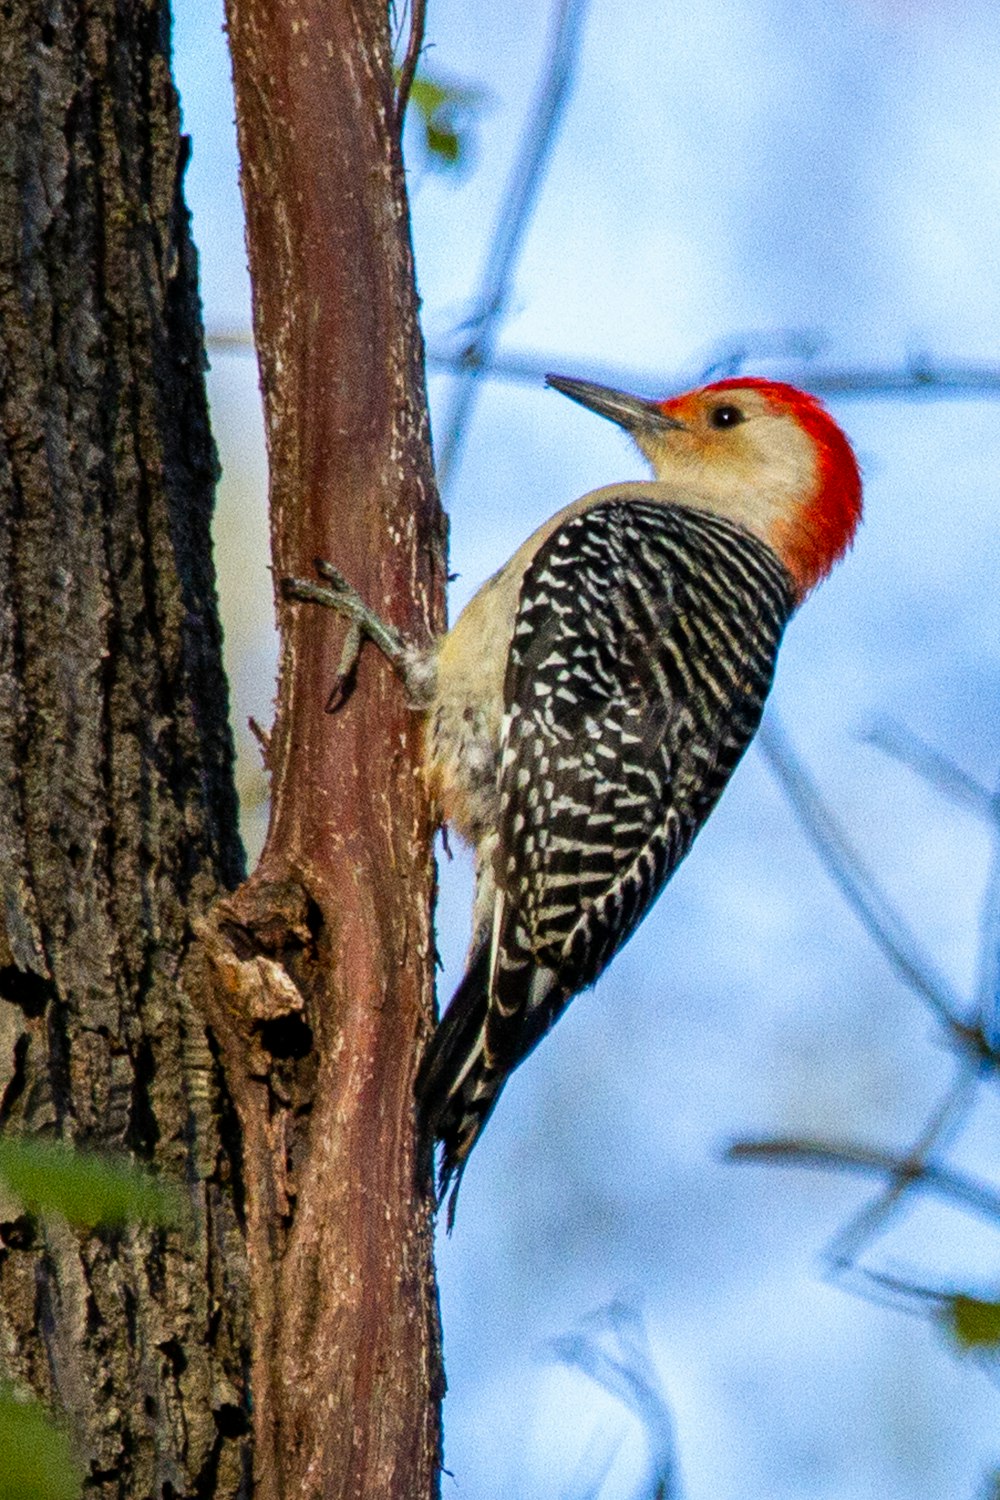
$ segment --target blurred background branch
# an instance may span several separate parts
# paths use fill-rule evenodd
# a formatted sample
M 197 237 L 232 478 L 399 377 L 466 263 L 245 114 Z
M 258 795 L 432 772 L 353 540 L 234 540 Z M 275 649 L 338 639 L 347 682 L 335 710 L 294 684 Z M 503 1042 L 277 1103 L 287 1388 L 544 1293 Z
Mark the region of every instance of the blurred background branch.
M 734 1162 L 763 1161 L 827 1168 L 888 1176 L 903 1187 L 918 1186 L 946 1194 L 964 1207 L 1000 1223 L 1000 1195 L 987 1185 L 931 1163 L 920 1156 L 897 1156 L 857 1144 L 834 1144 L 808 1140 L 775 1138 L 761 1141 L 740 1141 L 729 1148 L 728 1158 Z
M 684 389 L 695 379 L 718 379 L 739 371 L 750 362 L 767 366 L 770 376 L 802 385 L 817 395 L 837 398 L 922 397 L 938 399 L 1000 397 L 1000 365 L 955 361 L 935 363 L 928 358 L 915 365 L 868 367 L 826 366 L 795 354 L 796 345 L 811 350 L 810 334 L 756 335 L 734 336 L 731 348 L 728 344 L 705 362 L 694 358 L 690 368 L 669 373 L 588 360 L 556 352 L 541 355 L 489 349 L 480 337 L 456 353 L 431 345 L 426 353 L 429 369 L 459 376 L 464 382 L 493 381 L 528 387 L 541 387 L 548 372 L 571 372 L 580 378 L 639 393 L 659 394 Z M 210 326 L 207 337 L 209 348 L 221 354 L 253 353 L 253 341 L 250 329 Z M 495 340 L 500 326 L 491 314 L 490 337 Z M 463 427 L 468 423 L 471 407 L 460 412 Z
M 897 1210 L 917 1189 L 938 1195 L 1000 1228 L 1000 1190 L 936 1160 L 964 1129 L 984 1077 L 996 1085 L 998 1060 L 993 1040 L 996 1022 L 1000 936 L 1000 824 L 998 798 L 938 750 L 890 719 L 878 722 L 863 738 L 925 780 L 936 791 L 988 821 L 993 831 L 992 859 L 982 902 L 974 1001 L 968 1023 L 959 1019 L 961 1004 L 943 983 L 844 833 L 772 711 L 760 733 L 760 745 L 810 843 L 868 934 L 906 984 L 925 1001 L 961 1049 L 956 1077 L 909 1151 L 901 1155 L 863 1145 L 788 1137 L 737 1141 L 726 1151 L 727 1160 L 738 1163 L 760 1161 L 882 1175 L 889 1179 L 886 1188 L 839 1230 L 827 1252 L 831 1269 L 865 1296 L 891 1294 L 892 1305 L 939 1318 L 963 1348 L 973 1347 L 993 1365 L 1000 1350 L 1000 1312 L 989 1318 L 982 1310 L 1000 1306 L 967 1293 L 926 1286 L 859 1265 L 859 1257 L 886 1228 Z
M 644 1321 L 638 1310 L 628 1302 L 618 1299 L 586 1317 L 575 1331 L 555 1337 L 548 1345 L 550 1355 L 568 1368 L 578 1370 L 617 1401 L 640 1425 L 647 1445 L 647 1470 L 635 1491 L 632 1500 L 681 1500 L 682 1493 L 675 1449 L 674 1422 L 651 1351 Z M 577 1475 L 566 1492 L 566 1500 L 597 1500 L 615 1459 L 614 1445 L 605 1443 L 603 1453 L 594 1449 L 585 1455 Z
M 969 1026 L 961 1020 L 961 1002 L 926 954 L 836 820 L 803 760 L 795 751 L 773 708 L 766 716 L 756 740 L 811 845 L 847 903 L 857 915 L 870 939 L 878 946 L 903 982 L 920 996 L 959 1045 L 970 1046 Z
M 547 57 L 507 184 L 503 192 L 479 288 L 464 325 L 469 340 L 452 356 L 456 379 L 449 409 L 440 426 L 435 446 L 438 485 L 445 492 L 473 412 L 478 382 L 484 370 L 492 367 L 497 335 L 509 304 L 517 260 L 548 166 L 574 78 L 587 0 L 556 0 L 552 15 L 552 30 Z

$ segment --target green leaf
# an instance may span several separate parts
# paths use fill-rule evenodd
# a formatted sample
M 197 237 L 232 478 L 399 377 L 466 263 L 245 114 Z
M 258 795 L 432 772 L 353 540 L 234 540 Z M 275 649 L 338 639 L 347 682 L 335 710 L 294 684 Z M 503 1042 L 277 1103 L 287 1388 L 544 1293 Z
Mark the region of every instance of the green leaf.
M 413 81 L 410 92 L 410 103 L 420 120 L 425 150 L 430 163 L 449 170 L 464 165 L 468 157 L 472 138 L 471 119 L 483 108 L 484 96 L 481 92 L 433 78 L 421 71 Z
M 437 111 L 448 103 L 450 98 L 457 98 L 460 92 L 433 79 L 425 73 L 419 73 L 413 80 L 410 93 L 410 102 L 426 119 L 430 119 Z
M 990 1347 L 1000 1345 L 1000 1302 L 980 1300 L 963 1295 L 956 1295 L 946 1303 L 945 1318 L 950 1331 L 961 1347 L 965 1349 Z
M 462 147 L 460 138 L 456 131 L 438 129 L 429 122 L 426 129 L 426 144 L 430 153 L 450 165 L 457 165 L 461 159 Z
M 0 1390 L 0 1500 L 77 1500 L 82 1488 L 82 1476 L 73 1458 L 68 1438 L 54 1423 L 42 1405 L 35 1400 L 19 1401 L 13 1398 L 8 1388 Z
M 139 1222 L 174 1225 L 182 1217 L 183 1201 L 177 1187 L 159 1180 L 143 1168 L 99 1154 L 76 1150 L 58 1141 L 0 1138 L 0 1180 L 29 1212 L 56 1211 L 77 1226 L 88 1227 Z

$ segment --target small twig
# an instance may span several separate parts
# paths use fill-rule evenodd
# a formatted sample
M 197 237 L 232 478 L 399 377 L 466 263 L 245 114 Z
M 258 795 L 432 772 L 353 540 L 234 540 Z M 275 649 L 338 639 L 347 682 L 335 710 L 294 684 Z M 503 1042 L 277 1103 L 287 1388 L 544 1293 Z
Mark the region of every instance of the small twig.
M 940 1309 L 941 1305 L 952 1300 L 956 1294 L 922 1286 L 888 1273 L 868 1270 L 864 1273 L 867 1279 L 894 1296 L 912 1303 L 916 1301 L 926 1305 L 930 1303 L 935 1305 L 935 1310 Z
M 956 1302 L 964 1295 L 956 1290 L 930 1287 L 888 1273 L 865 1270 L 857 1277 L 856 1292 L 875 1304 L 934 1322 L 947 1331 L 955 1343 L 954 1313 Z M 974 1361 L 993 1384 L 1000 1384 L 1000 1375 L 997 1368 L 998 1352 L 995 1344 L 989 1343 L 981 1347 L 961 1346 L 963 1354 Z
M 935 1189 L 990 1221 L 1000 1222 L 1000 1194 L 988 1185 L 946 1168 L 858 1145 L 830 1143 L 793 1138 L 775 1138 L 758 1141 L 742 1141 L 734 1143 L 725 1154 L 733 1162 L 770 1161 L 885 1175 L 909 1185 Z
M 853 1293 L 878 1306 L 923 1316 L 927 1316 L 929 1304 L 934 1303 L 933 1312 L 937 1313 L 946 1294 L 940 1294 L 929 1288 L 924 1288 L 895 1276 L 862 1268 L 853 1268 L 855 1273 L 852 1279 L 841 1278 L 839 1284 Z
M 823 348 L 826 341 L 822 335 L 815 331 L 796 329 L 776 329 L 765 332 L 755 331 L 727 336 L 714 343 L 698 363 L 698 382 L 703 383 L 738 375 L 751 362 L 793 360 L 798 364 L 813 360 Z
M 261 726 L 254 716 L 249 716 L 248 721 L 248 727 L 258 743 L 261 753 L 263 766 L 267 770 L 271 770 L 271 734 Z
M 398 73 L 395 106 L 395 118 L 397 130 L 401 132 L 412 85 L 415 77 L 423 44 L 426 18 L 427 0 L 410 0 L 411 11 L 410 26 L 406 52 Z
M 994 826 L 992 857 L 981 909 L 979 948 L 977 963 L 976 998 L 977 1012 L 986 1043 L 992 1048 L 1000 1048 L 1000 816 Z M 1000 787 L 994 797 L 994 806 L 1000 809 Z
M 967 1052 L 976 1051 L 971 1027 L 960 1018 L 961 1005 L 942 975 L 938 974 L 838 824 L 801 759 L 797 755 L 773 710 L 764 721 L 757 742 L 790 802 L 803 829 L 832 879 L 867 931 L 905 983 L 921 996 L 952 1038 Z
M 886 719 L 875 724 L 863 734 L 862 739 L 915 772 L 956 803 L 971 810 L 992 821 L 998 820 L 998 798 L 940 752 L 894 721 Z
M 880 1196 L 867 1205 L 840 1230 L 829 1245 L 826 1253 L 827 1259 L 836 1271 L 852 1268 L 865 1244 L 886 1228 L 890 1218 L 918 1179 L 914 1176 L 908 1179 L 898 1178 L 892 1181 Z M 931 1116 L 906 1158 L 917 1167 L 924 1167 L 930 1153 L 944 1144 L 960 1127 L 975 1097 L 979 1070 L 963 1058 L 957 1079 Z
M 438 484 L 443 491 L 455 463 L 472 413 L 481 374 L 493 364 L 495 341 L 509 303 L 514 267 L 543 182 L 573 79 L 586 0 L 557 0 L 554 26 L 547 59 L 515 162 L 500 203 L 497 221 L 477 297 L 468 321 L 475 331 L 468 345 L 453 361 L 458 373 L 451 408 L 437 446 Z

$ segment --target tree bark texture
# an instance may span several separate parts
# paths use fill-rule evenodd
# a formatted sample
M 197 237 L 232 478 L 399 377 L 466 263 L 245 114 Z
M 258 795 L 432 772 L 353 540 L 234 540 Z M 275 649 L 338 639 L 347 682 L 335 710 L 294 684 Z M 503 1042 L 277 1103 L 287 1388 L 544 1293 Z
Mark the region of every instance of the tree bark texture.
M 248 1304 L 236 1122 L 201 1018 L 203 969 L 191 938 L 200 914 L 242 875 L 209 531 L 216 462 L 207 420 L 195 262 L 181 192 L 184 152 L 170 67 L 167 5 L 151 0 L 6 0 L 0 11 L 0 967 L 0 1126 L 135 1154 L 185 1186 L 192 1214 L 185 1229 L 85 1233 L 10 1211 L 0 1226 L 0 1362 L 7 1373 L 66 1413 L 88 1471 L 88 1496 L 169 1499 L 249 1494 Z
M 345 626 L 326 610 L 281 601 L 282 651 L 276 720 L 271 741 L 272 814 L 265 852 L 250 882 L 217 909 L 208 941 L 218 985 L 214 1023 L 243 1137 L 251 1288 L 256 1492 L 260 1500 L 415 1499 L 437 1493 L 441 1376 L 429 1199 L 417 1171 L 412 1087 L 419 1046 L 430 1025 L 433 991 L 431 815 L 419 770 L 420 726 L 390 668 L 372 647 L 364 651 L 354 695 L 335 716 L 322 712 L 338 663 Z M 269 459 L 274 576 L 311 574 L 314 557 L 330 557 L 374 608 L 412 637 L 444 623 L 444 529 L 434 490 L 403 170 L 395 121 L 387 7 L 372 0 L 229 0 L 228 15 Z

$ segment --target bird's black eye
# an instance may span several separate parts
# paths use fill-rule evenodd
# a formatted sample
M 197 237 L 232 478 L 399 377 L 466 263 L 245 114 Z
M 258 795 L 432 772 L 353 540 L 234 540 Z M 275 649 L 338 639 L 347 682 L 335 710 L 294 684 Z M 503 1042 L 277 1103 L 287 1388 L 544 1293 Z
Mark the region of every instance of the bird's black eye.
M 736 406 L 727 404 L 718 406 L 712 409 L 709 418 L 710 425 L 716 428 L 723 428 L 732 427 L 746 421 L 745 413 Z

